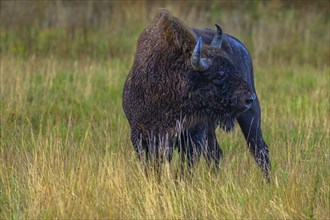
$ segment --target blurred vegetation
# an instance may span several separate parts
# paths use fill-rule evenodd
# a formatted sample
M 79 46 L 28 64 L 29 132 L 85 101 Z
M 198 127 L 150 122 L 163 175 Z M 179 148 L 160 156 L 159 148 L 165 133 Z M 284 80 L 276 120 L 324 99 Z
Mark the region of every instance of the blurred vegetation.
M 283 63 L 297 62 L 302 64 L 307 63 L 318 66 L 327 64 L 329 59 L 329 1 L 288 1 L 284 0 L 278 1 L 144 1 L 113 1 L 109 0 L 89 1 L 66 1 L 62 0 L 52 1 L 43 0 L 39 1 L 9 1 L 3 0 L 0 4 L 1 13 L 0 54 L 11 54 L 17 56 L 25 57 L 33 55 L 38 56 L 46 56 L 50 55 L 68 58 L 77 58 L 82 57 L 96 59 L 108 59 L 114 57 L 124 59 L 133 57 L 136 41 L 139 34 L 152 18 L 159 7 L 168 8 L 176 16 L 185 21 L 190 26 L 203 28 L 207 27 L 214 28 L 214 23 L 220 23 L 226 33 L 236 36 L 244 42 L 253 55 L 255 62 L 268 63 L 278 62 Z

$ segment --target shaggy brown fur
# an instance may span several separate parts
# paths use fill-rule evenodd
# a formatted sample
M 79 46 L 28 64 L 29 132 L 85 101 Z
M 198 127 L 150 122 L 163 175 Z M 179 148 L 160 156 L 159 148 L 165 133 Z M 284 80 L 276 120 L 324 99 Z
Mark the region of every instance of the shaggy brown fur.
M 186 155 L 190 166 L 203 152 L 209 162 L 212 158 L 218 166 L 221 150 L 218 145 L 215 136 L 215 128 L 219 125 L 226 130 L 231 130 L 234 125 L 234 121 L 238 114 L 248 109 L 245 102 L 255 96 L 250 86 L 240 74 L 237 68 L 228 57 L 227 53 L 218 48 L 213 48 L 204 44 L 201 57 L 208 59 L 211 64 L 209 68 L 204 72 L 197 71 L 191 64 L 190 60 L 197 40 L 195 33 L 181 21 L 173 16 L 166 10 L 161 9 L 151 23 L 139 36 L 134 62 L 126 81 L 123 92 L 123 107 L 131 127 L 131 139 L 134 147 L 140 158 L 145 151 L 148 160 L 152 155 L 158 159 L 165 157 L 170 160 L 175 146 L 179 147 L 180 152 Z

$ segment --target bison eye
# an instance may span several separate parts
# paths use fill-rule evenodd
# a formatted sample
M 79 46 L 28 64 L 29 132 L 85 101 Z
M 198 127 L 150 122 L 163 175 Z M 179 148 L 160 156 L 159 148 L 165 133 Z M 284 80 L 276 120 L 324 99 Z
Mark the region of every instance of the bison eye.
M 219 74 L 221 76 L 225 75 L 225 72 L 224 71 L 220 71 Z
M 222 83 L 226 80 L 223 78 L 219 77 L 212 80 L 212 82 L 213 84 L 218 86 L 219 85 L 224 84 Z

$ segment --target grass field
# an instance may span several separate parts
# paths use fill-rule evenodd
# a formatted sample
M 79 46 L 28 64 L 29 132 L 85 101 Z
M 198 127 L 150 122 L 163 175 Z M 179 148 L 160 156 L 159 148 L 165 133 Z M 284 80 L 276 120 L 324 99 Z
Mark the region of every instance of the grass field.
M 330 219 L 330 165 L 329 52 L 330 48 L 329 2 L 320 2 L 324 5 L 308 5 L 304 8 L 271 2 L 267 5 L 256 2 L 253 8 L 227 4 L 216 4 L 210 9 L 203 5 L 194 4 L 180 17 L 180 8 L 186 4 L 171 2 L 166 5 L 154 4 L 151 13 L 157 6 L 168 7 L 177 16 L 185 20 L 189 26 L 212 27 L 215 22 L 219 22 L 225 31 L 236 36 L 245 43 L 253 56 L 256 86 L 262 109 L 262 125 L 264 137 L 270 148 L 270 154 L 273 167 L 270 184 L 265 183 L 261 173 L 247 149 L 245 141 L 238 125 L 230 134 L 217 130 L 217 136 L 224 153 L 219 174 L 210 173 L 203 159 L 194 169 L 194 176 L 179 180 L 174 177 L 179 164 L 177 156 L 163 171 L 161 179 L 151 176 L 146 178 L 143 167 L 136 158 L 129 139 L 129 126 L 121 106 L 122 87 L 132 62 L 137 37 L 152 16 L 134 15 L 134 7 L 140 7 L 143 13 L 149 11 L 144 2 L 128 7 L 127 12 L 120 14 L 126 6 L 114 5 L 122 19 L 113 23 L 115 29 L 83 29 L 65 30 L 59 26 L 47 28 L 32 24 L 33 29 L 19 29 L 19 25 L 5 26 L 7 20 L 2 19 L 0 35 L 1 112 L 0 119 L 1 138 L 0 155 L 0 219 L 106 218 L 117 219 L 192 219 L 236 219 L 240 218 L 259 219 Z M 203 8 L 199 20 L 193 15 L 199 7 Z

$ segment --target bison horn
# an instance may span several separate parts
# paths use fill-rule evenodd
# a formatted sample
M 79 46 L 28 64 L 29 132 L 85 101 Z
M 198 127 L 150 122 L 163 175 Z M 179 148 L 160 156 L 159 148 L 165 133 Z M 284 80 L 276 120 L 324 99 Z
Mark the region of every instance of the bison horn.
M 212 41 L 210 46 L 214 48 L 221 48 L 222 40 L 223 32 L 221 26 L 217 24 L 215 24 L 215 25 L 217 29 L 216 33 Z
M 202 38 L 200 36 L 196 44 L 196 45 L 192 54 L 191 61 L 191 65 L 193 66 L 194 70 L 201 72 L 205 71 L 209 68 L 210 64 L 208 61 L 209 60 L 202 59 L 201 56 Z

